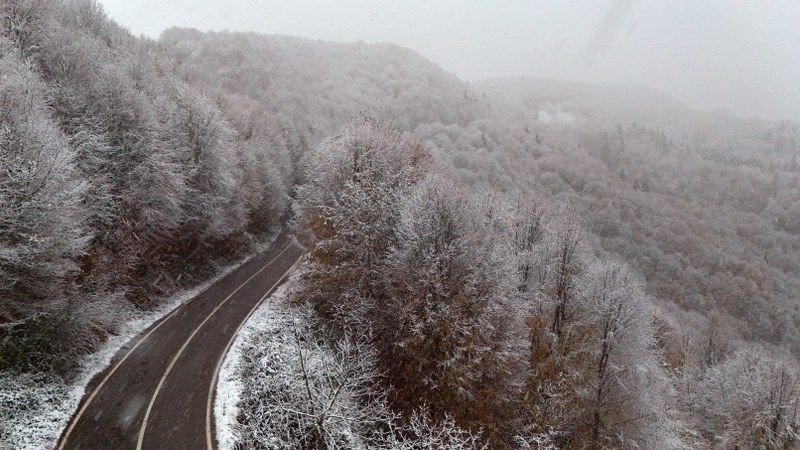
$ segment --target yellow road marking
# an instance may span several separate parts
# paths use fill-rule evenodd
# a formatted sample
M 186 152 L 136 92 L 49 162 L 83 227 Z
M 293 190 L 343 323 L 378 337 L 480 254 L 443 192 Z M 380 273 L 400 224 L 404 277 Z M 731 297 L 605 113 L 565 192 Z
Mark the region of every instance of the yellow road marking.
M 247 315 L 240 323 L 228 342 L 216 365 L 208 392 L 206 410 L 206 437 L 208 450 L 213 450 L 213 439 L 211 435 L 211 412 L 214 390 L 221 365 L 234 340 L 238 334 L 241 328 L 248 320 L 254 312 L 272 292 L 287 276 L 295 268 L 302 258 L 302 253 L 295 262 L 261 298 L 251 309 Z
M 184 342 L 178 351 L 173 357 L 161 378 L 152 396 L 145 413 L 140 429 L 136 446 L 137 450 L 141 450 L 149 416 L 151 412 L 154 403 L 162 387 L 165 380 L 171 371 L 177 360 L 196 334 L 203 326 L 214 314 L 221 307 L 246 284 L 268 267 L 272 263 L 285 253 L 294 243 L 292 240 L 275 258 L 271 260 L 257 272 L 251 276 L 241 284 L 209 313 Z
M 79 410 L 77 414 L 73 417 L 67 430 L 61 439 L 58 450 L 63 450 L 69 437 L 82 416 L 97 394 L 116 371 L 139 346 L 154 332 L 185 306 L 193 301 L 217 283 L 212 283 L 191 299 L 178 306 L 169 314 L 160 320 L 157 325 L 144 335 L 112 368 L 110 372 L 106 375 L 92 392 L 86 401 Z M 274 261 L 273 258 L 267 265 Z

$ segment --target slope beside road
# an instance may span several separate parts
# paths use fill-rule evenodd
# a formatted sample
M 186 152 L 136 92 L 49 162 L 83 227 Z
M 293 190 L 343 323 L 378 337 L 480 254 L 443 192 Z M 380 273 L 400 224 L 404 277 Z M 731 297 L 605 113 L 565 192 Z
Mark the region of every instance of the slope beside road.
M 219 366 L 237 330 L 259 303 L 279 285 L 302 258 L 303 248 L 285 231 L 275 241 L 268 250 L 252 258 L 155 323 L 120 350 L 109 366 L 90 383 L 77 411 L 59 440 L 57 449 L 192 449 L 215 448 L 213 428 L 212 400 Z

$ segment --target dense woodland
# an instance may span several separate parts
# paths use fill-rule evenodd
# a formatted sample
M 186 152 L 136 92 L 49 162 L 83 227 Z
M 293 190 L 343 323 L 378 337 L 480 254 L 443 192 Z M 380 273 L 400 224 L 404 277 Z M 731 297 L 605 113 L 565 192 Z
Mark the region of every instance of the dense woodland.
M 329 382 L 353 371 L 363 375 L 348 385 L 347 413 L 361 421 L 327 427 L 288 415 L 278 425 L 264 421 L 264 433 L 291 422 L 301 429 L 291 446 L 418 448 L 424 442 L 455 448 L 798 448 L 800 329 L 800 139 L 797 122 L 742 119 L 731 112 L 697 112 L 660 93 L 636 86 L 584 84 L 527 78 L 467 84 L 411 51 L 390 44 L 337 44 L 290 37 L 170 29 L 157 41 L 132 37 L 90 0 L 3 0 L 0 11 L 0 372 L 45 373 L 68 380 L 79 359 L 92 350 L 134 310 L 152 308 L 166 295 L 212 275 L 221 264 L 244 254 L 289 220 L 309 250 L 310 259 L 291 297 L 304 312 L 303 346 L 340 372 L 286 375 Z M 291 331 L 277 326 L 272 341 L 253 344 L 264 351 L 292 341 Z M 262 386 L 255 380 L 252 388 L 288 400 L 292 385 Z M 269 448 L 272 441 L 255 432 L 247 445 Z M 310 407 L 288 404 L 285 411 Z
M 172 59 L 154 42 L 136 38 L 109 20 L 95 2 L 4 1 L 0 10 L 0 98 L 1 200 L 0 303 L 0 370 L 52 370 L 66 375 L 77 357 L 90 350 L 123 319 L 130 308 L 151 308 L 153 299 L 212 274 L 220 259 L 232 259 L 272 226 L 276 225 L 288 202 L 287 187 L 293 178 L 285 148 L 271 143 L 284 138 L 272 134 L 268 145 L 262 135 L 242 138 L 223 110 L 199 89 L 177 76 Z
M 726 112 L 697 112 L 660 93 L 635 86 L 597 85 L 530 79 L 487 81 L 473 87 L 409 51 L 392 45 L 336 44 L 283 36 L 229 33 L 203 34 L 193 30 L 175 29 L 166 31 L 161 39 L 175 53 L 187 80 L 219 80 L 224 90 L 254 101 L 266 112 L 294 125 L 308 144 L 336 133 L 354 115 L 364 114 L 389 122 L 423 140 L 438 161 L 465 183 L 508 192 L 532 193 L 577 207 L 598 250 L 624 259 L 646 278 L 648 292 L 689 312 L 685 320 L 694 321 L 718 312 L 749 338 L 799 350 L 798 313 L 794 306 L 800 287 L 800 221 L 796 201 L 800 194 L 800 138 L 795 121 L 772 122 L 738 118 Z

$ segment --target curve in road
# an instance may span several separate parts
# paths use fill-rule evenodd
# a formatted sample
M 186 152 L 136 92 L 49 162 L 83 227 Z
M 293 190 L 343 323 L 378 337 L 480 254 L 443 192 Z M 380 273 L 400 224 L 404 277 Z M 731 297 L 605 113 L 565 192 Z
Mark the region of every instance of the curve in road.
M 109 367 L 91 382 L 77 412 L 60 439 L 57 449 L 213 449 L 212 398 L 220 364 L 236 333 L 255 308 L 285 279 L 303 256 L 303 248 L 285 232 L 280 234 L 268 250 L 252 258 L 220 279 L 195 297 L 181 305 L 132 340 L 117 353 Z

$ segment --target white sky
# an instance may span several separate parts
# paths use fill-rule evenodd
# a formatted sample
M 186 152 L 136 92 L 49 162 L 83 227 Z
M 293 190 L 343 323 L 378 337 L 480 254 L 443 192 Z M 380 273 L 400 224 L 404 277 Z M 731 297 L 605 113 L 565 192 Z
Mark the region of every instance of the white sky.
M 135 33 L 156 37 L 168 26 L 184 26 L 204 30 L 227 30 L 285 34 L 334 41 L 392 42 L 414 50 L 464 79 L 526 75 L 588 81 L 635 82 L 664 90 L 696 106 L 706 108 L 728 108 L 740 115 L 800 119 L 800 0 L 594 0 L 506 0 L 502 1 L 446 0 L 100 0 L 111 17 Z

